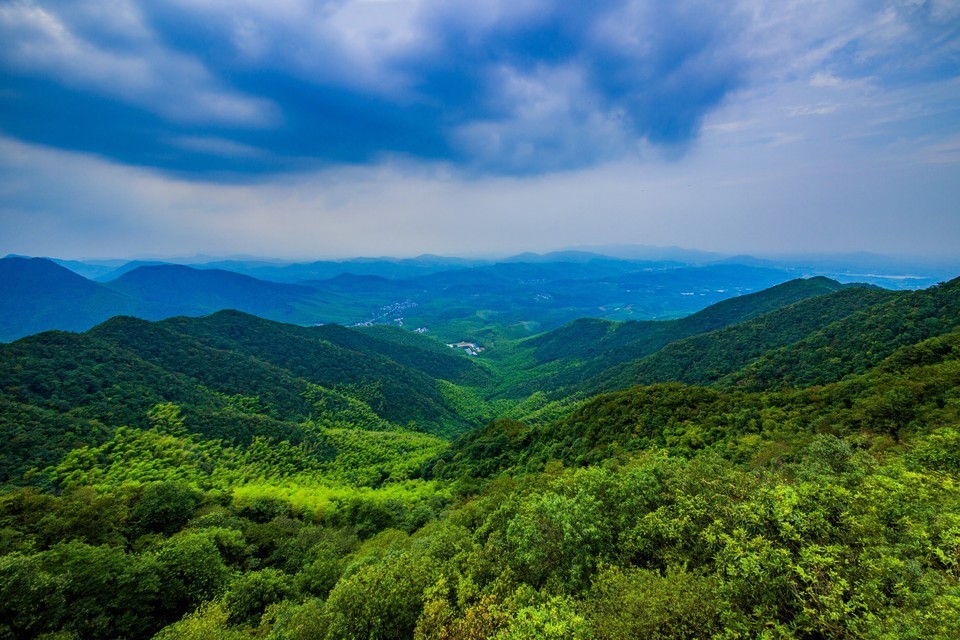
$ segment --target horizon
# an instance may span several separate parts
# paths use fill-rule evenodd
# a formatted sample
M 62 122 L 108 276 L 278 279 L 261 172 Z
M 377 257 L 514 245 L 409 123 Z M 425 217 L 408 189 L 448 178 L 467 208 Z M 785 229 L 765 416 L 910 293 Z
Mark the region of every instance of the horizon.
M 407 281 L 432 273 L 463 273 L 514 264 L 525 264 L 532 267 L 565 265 L 575 270 L 587 265 L 628 265 L 627 272 L 667 273 L 674 270 L 703 271 L 730 266 L 782 274 L 783 280 L 823 277 L 842 283 L 864 283 L 890 289 L 921 289 L 960 278 L 960 259 L 937 259 L 929 257 L 887 256 L 864 252 L 844 254 L 797 254 L 777 256 L 763 256 L 744 254 L 728 255 L 678 247 L 654 247 L 642 245 L 619 245 L 603 247 L 574 247 L 543 253 L 526 252 L 497 256 L 464 256 L 425 254 L 414 256 L 357 256 L 335 259 L 285 259 L 242 255 L 72 259 L 57 257 L 8 254 L 0 260 L 12 258 L 45 260 L 95 283 L 108 284 L 130 273 L 168 266 L 176 266 L 191 270 L 238 274 L 264 283 L 317 285 L 321 281 L 349 274 L 378 275 L 389 280 Z
M 353 262 L 441 260 L 486 262 L 519 261 L 523 258 L 554 258 L 559 262 L 572 254 L 632 262 L 676 262 L 682 266 L 744 260 L 766 261 L 796 266 L 802 262 L 849 261 L 853 260 L 891 262 L 896 266 L 912 266 L 941 269 L 960 269 L 960 256 L 939 256 L 880 253 L 868 251 L 829 252 L 792 252 L 774 253 L 752 252 L 727 253 L 674 245 L 668 246 L 638 245 L 613 245 L 569 246 L 539 251 L 462 254 L 423 253 L 406 255 L 308 255 L 289 257 L 232 253 L 217 254 L 204 252 L 191 255 L 157 254 L 112 255 L 104 256 L 38 255 L 10 251 L 0 258 L 39 258 L 53 261 L 76 262 L 90 264 L 153 262 L 190 266 L 222 262 L 250 262 L 282 266 L 321 262 L 342 263 Z

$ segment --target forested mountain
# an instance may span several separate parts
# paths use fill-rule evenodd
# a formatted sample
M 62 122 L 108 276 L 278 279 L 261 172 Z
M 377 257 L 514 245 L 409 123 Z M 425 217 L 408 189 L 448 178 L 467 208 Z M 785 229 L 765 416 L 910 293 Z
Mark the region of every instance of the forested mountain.
M 653 354 L 601 374 L 601 380 L 587 382 L 587 389 L 619 388 L 633 384 L 646 384 L 670 380 L 703 385 L 712 384 L 724 375 L 736 371 L 772 350 L 801 341 L 856 313 L 872 313 L 873 307 L 896 295 L 889 292 L 865 289 L 848 289 L 793 304 L 738 324 L 673 342 Z
M 638 386 L 592 397 L 564 418 L 535 429 L 515 420 L 498 420 L 463 436 L 427 473 L 457 478 L 467 475 L 485 477 L 514 467 L 540 469 L 550 460 L 559 460 L 570 465 L 583 466 L 635 452 L 664 449 L 687 456 L 713 450 L 739 462 L 750 462 L 749 456 L 779 456 L 796 449 L 794 439 L 806 440 L 821 432 L 837 436 L 872 435 L 904 440 L 930 430 L 955 427 L 960 419 L 960 404 L 955 396 L 960 384 L 960 333 L 955 331 L 900 348 L 869 371 L 829 385 L 755 393 L 690 386 L 674 382 Z M 951 457 L 960 452 L 947 450 L 940 453 Z
M 229 310 L 202 318 L 177 318 L 155 323 L 127 317 L 116 317 L 81 335 L 52 331 L 0 346 L 0 401 L 4 406 L 6 463 L 13 457 L 20 462 L 5 466 L 2 482 L 11 481 L 41 458 L 55 460 L 87 435 L 96 443 L 118 426 L 148 426 L 150 410 L 167 402 L 182 407 L 183 424 L 187 431 L 246 445 L 259 436 L 299 443 L 305 438 L 304 421 L 339 422 L 341 412 L 354 425 L 369 429 L 404 429 L 450 436 L 476 424 L 476 416 L 465 417 L 457 410 L 462 385 L 484 384 L 490 374 L 465 356 L 425 338 L 409 335 L 402 344 L 339 327 L 302 328 L 273 322 Z M 30 429 L 16 427 L 19 420 L 29 420 Z
M 960 628 L 960 279 L 917 292 L 891 292 L 814 277 L 731 299 L 681 319 L 655 322 L 579 321 L 521 342 L 501 338 L 473 358 L 427 336 L 393 327 L 295 326 L 232 311 L 154 321 L 115 317 L 84 333 L 46 332 L 0 346 L 0 463 L 6 490 L 0 494 L 0 638 L 444 639 L 465 638 L 956 638 Z
M 731 376 L 729 383 L 740 387 L 757 389 L 784 386 L 805 386 L 838 380 L 848 373 L 864 371 L 877 364 L 896 349 L 955 329 L 960 308 L 960 279 L 956 279 L 925 290 L 895 296 L 883 304 L 864 310 L 831 324 L 803 340 L 765 354 L 743 371 Z
M 532 358 L 536 363 L 536 376 L 525 376 L 505 391 L 512 396 L 526 395 L 535 390 L 546 391 L 557 397 L 575 394 L 582 396 L 639 383 L 672 380 L 705 383 L 720 370 L 733 371 L 772 348 L 796 342 L 833 321 L 897 295 L 888 291 L 854 285 L 844 285 L 825 278 L 794 280 L 757 293 L 730 299 L 687 317 L 673 321 L 611 323 L 586 319 L 522 342 L 512 360 L 521 362 Z

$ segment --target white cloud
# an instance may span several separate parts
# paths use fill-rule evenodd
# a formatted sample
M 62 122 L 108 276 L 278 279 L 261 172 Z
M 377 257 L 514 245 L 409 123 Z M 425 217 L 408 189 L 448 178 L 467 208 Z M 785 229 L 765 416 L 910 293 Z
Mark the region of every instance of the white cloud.
M 789 109 L 789 114 L 791 117 L 817 115 L 826 115 L 831 114 L 837 111 L 840 105 L 827 103 L 817 103 L 819 104 L 804 105 L 793 107 Z
M 259 158 L 267 155 L 267 151 L 248 145 L 242 144 L 226 139 L 208 136 L 177 136 L 168 140 L 173 146 L 192 151 L 218 156 L 237 158 Z
M 197 59 L 168 49 L 158 44 L 136 15 L 132 4 L 124 3 L 128 11 L 120 25 L 136 24 L 138 39 L 136 49 L 113 50 L 77 35 L 59 15 L 30 3 L 0 6 L 0 37 L 5 43 L 0 63 L 13 73 L 26 73 L 54 78 L 67 85 L 88 89 L 146 109 L 167 118 L 181 122 L 263 126 L 275 121 L 277 115 L 268 100 L 244 95 L 219 86 L 218 82 Z

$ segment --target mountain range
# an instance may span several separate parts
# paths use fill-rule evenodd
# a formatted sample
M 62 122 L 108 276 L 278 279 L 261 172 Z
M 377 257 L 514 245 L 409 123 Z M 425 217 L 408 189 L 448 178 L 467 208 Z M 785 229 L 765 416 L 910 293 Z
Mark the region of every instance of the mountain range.
M 542 255 L 524 254 L 497 262 L 430 256 L 402 260 L 358 259 L 349 261 L 281 264 L 249 260 L 210 261 L 191 265 L 144 261 L 95 263 L 9 256 L 0 260 L 0 301 L 7 310 L 0 322 L 0 340 L 7 341 L 49 329 L 81 331 L 118 314 L 153 320 L 176 316 L 199 316 L 230 308 L 273 320 L 304 325 L 327 324 L 387 324 L 426 329 L 446 341 L 527 337 L 583 317 L 616 320 L 668 319 L 686 316 L 723 299 L 757 291 L 808 273 L 797 266 L 742 257 L 694 263 L 673 259 L 645 260 L 614 258 L 584 251 L 568 251 Z M 936 275 L 909 278 L 873 274 L 860 278 L 894 288 L 925 286 L 936 282 Z M 663 258 L 713 257 L 677 251 L 664 253 Z
M 481 358 L 469 357 L 426 335 L 382 325 L 348 328 L 336 325 L 306 327 L 272 321 L 231 309 L 196 318 L 181 316 L 154 322 L 118 315 L 81 334 L 52 331 L 26 337 L 1 347 L 0 396 L 9 416 L 33 415 L 34 425 L 43 418 L 51 426 L 14 439 L 23 459 L 35 458 L 31 446 L 49 447 L 47 428 L 61 429 L 64 421 L 79 420 L 88 425 L 65 430 L 72 438 L 86 431 L 101 435 L 108 424 L 144 424 L 152 406 L 167 402 L 185 406 L 185 425 L 200 434 L 244 443 L 260 435 L 300 442 L 303 420 L 316 418 L 320 406 L 347 407 L 373 429 L 409 429 L 444 437 L 463 433 L 502 413 L 535 422 L 564 415 L 585 398 L 641 384 L 679 382 L 728 390 L 763 390 L 837 382 L 846 376 L 864 373 L 904 347 L 943 335 L 960 325 L 960 278 L 926 290 L 902 293 L 817 277 L 793 280 L 761 291 L 725 300 L 684 318 L 661 321 L 612 321 L 584 318 L 534 337 L 490 343 Z M 234 273 L 229 278 L 240 283 L 257 282 Z M 42 436 L 35 446 L 24 441 Z

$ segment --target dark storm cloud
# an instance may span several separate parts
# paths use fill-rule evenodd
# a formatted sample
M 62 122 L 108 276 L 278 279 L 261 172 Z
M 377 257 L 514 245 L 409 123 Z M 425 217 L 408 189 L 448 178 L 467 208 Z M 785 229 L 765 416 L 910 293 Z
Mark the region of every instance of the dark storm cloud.
M 4 97 L 0 123 L 4 134 L 54 147 L 93 152 L 126 164 L 158 167 L 178 173 L 271 172 L 344 163 L 369 163 L 392 155 L 439 161 L 495 173 L 532 173 L 583 166 L 629 153 L 641 141 L 678 148 L 696 137 L 701 119 L 741 82 L 746 63 L 733 44 L 743 26 L 729 2 L 472 1 L 164 2 L 84 1 L 0 4 L 0 32 L 6 44 L 0 56 Z

